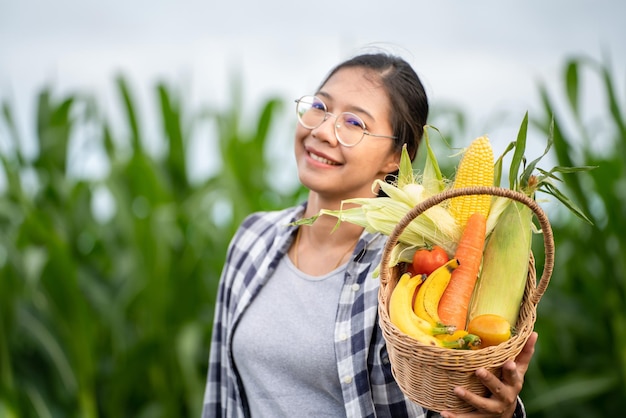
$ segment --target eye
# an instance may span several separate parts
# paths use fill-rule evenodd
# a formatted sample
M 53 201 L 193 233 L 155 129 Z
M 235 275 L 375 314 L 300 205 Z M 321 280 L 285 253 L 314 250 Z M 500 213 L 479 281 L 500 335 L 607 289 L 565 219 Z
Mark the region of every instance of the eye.
M 313 97 L 311 105 L 312 110 L 313 109 L 325 111 L 326 109 L 326 107 L 323 101 L 316 97 Z
M 357 116 L 353 114 L 349 113 L 344 113 L 342 118 L 343 120 L 343 124 L 348 128 L 354 128 L 365 129 L 365 126 L 363 121 Z

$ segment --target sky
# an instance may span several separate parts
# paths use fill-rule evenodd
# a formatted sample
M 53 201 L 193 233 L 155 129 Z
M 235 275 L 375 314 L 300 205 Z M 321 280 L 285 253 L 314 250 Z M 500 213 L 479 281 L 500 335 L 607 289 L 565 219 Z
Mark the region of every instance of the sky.
M 399 54 L 410 62 L 422 79 L 432 104 L 452 103 L 464 108 L 474 126 L 475 136 L 482 135 L 489 117 L 503 109 L 520 117 L 506 130 L 494 133 L 494 148 L 507 144 L 516 133 L 524 113 L 538 108 L 538 83 L 543 83 L 558 95 L 565 59 L 581 55 L 600 60 L 607 58 L 620 76 L 626 74 L 626 24 L 626 3 L 622 0 L 529 0 L 513 2 L 490 0 L 480 1 L 364 0 L 348 2 L 322 0 L 306 3 L 287 0 L 244 1 L 186 0 L 109 0 L 105 2 L 90 0 L 0 0 L 0 100 L 9 100 L 18 111 L 18 119 L 27 138 L 32 135 L 33 103 L 41 86 L 52 86 L 59 95 L 77 91 L 91 92 L 111 107 L 117 100 L 113 77 L 124 73 L 147 109 L 153 101 L 153 84 L 161 80 L 183 88 L 192 107 L 194 103 L 226 104 L 234 74 L 240 73 L 246 98 L 245 105 L 253 110 L 268 97 L 276 95 L 290 100 L 314 91 L 329 69 L 346 57 L 375 48 Z M 276 144 L 287 144 L 291 139 L 291 126 L 280 133 Z M 208 155 L 204 162 L 212 166 L 210 144 L 199 145 L 199 153 Z M 590 104 L 601 99 L 591 89 L 587 98 Z

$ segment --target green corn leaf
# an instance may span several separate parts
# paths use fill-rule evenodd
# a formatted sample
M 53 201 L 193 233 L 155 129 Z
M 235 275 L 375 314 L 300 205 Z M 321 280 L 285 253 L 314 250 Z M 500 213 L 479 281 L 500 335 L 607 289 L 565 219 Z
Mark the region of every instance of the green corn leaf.
M 594 224 L 589 217 L 573 202 L 566 196 L 550 183 L 545 182 L 547 183 L 543 183 L 542 191 L 546 192 L 556 198 L 578 217 L 588 223 L 592 225 Z
M 516 144 L 515 142 L 511 142 L 500 156 L 496 160 L 494 164 L 494 186 L 499 187 L 502 181 L 502 173 L 504 157 L 512 150 L 514 149 Z
M 445 188 L 445 184 L 443 180 L 443 176 L 436 156 L 431 146 L 428 131 L 430 129 L 434 129 L 438 131 L 437 128 L 427 125 L 424 129 L 423 141 L 426 149 L 426 157 L 423 170 L 422 184 L 428 193 L 432 195 L 441 192 Z
M 136 109 L 127 80 L 123 76 L 118 76 L 116 80 L 119 93 L 121 96 L 124 109 L 131 135 L 131 143 L 135 152 L 143 152 L 140 137 L 140 132 L 139 123 L 135 109 Z
M 397 182 L 397 187 L 402 188 L 406 185 L 415 183 L 415 181 L 412 164 L 408 153 L 406 144 L 404 144 L 402 148 Z
M 520 126 L 515 145 L 515 149 L 510 167 L 509 176 L 509 187 L 513 190 L 517 190 L 518 184 L 518 172 L 523 160 L 526 147 L 526 143 L 528 123 L 528 113 L 527 111 Z
M 568 100 L 571 107 L 577 114 L 579 111 L 579 77 L 578 64 L 577 60 L 571 60 L 566 66 L 565 75 L 566 91 Z
M 167 171 L 172 180 L 172 189 L 177 192 L 185 190 L 188 183 L 185 151 L 184 136 L 182 129 L 181 110 L 178 102 L 164 84 L 158 84 L 157 89 L 160 104 L 163 129 L 166 134 L 169 149 L 166 157 L 167 165 Z
M 548 136 L 546 148 L 544 150 L 543 154 L 528 164 L 522 174 L 519 184 L 520 189 L 525 190 L 529 185 L 530 177 L 533 173 L 537 165 L 544 156 L 547 155 L 553 144 L 553 139 L 552 130 L 553 122 L 551 125 L 550 135 Z M 527 194 L 531 195 L 535 190 L 528 190 Z

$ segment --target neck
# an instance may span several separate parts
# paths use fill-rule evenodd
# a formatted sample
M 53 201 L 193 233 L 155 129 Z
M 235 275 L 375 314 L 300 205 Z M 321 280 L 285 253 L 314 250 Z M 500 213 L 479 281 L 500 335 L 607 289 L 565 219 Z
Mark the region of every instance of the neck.
M 331 271 L 348 260 L 350 255 L 353 251 L 364 228 L 348 222 L 342 222 L 337 226 L 338 219 L 333 216 L 320 216 L 311 226 L 300 226 L 293 244 L 290 250 L 290 256 L 296 267 L 306 273 L 319 276 Z M 309 201 L 304 214 L 305 218 L 319 214 L 321 207 L 316 204 L 320 202 L 313 199 L 313 206 Z M 340 206 L 325 208 L 338 211 Z M 322 264 L 319 260 L 325 260 Z
M 363 231 L 363 227 L 347 222 L 341 222 L 338 227 L 338 218 L 329 215 L 319 216 L 312 225 L 304 227 L 306 230 L 307 240 L 314 245 L 340 246 L 349 241 L 356 241 Z M 324 206 L 324 203 L 320 204 L 319 198 L 312 201 L 308 201 L 303 216 L 305 218 L 317 215 L 321 209 L 332 210 L 338 210 L 342 209 L 341 200 L 333 206 L 330 201 L 328 206 Z M 343 204 L 343 210 L 356 206 L 354 205 Z
M 343 203 L 347 200 L 355 198 L 374 198 L 377 196 L 373 194 L 366 195 L 353 195 L 338 197 L 322 195 L 316 192 L 310 191 L 307 200 L 307 205 L 303 217 L 310 217 L 318 214 L 320 210 L 336 210 L 352 208 L 358 206 L 357 204 Z
M 296 267 L 302 271 L 312 275 L 321 275 L 329 272 L 337 268 L 345 262 L 353 251 L 357 243 L 363 228 L 350 224 L 350 233 L 346 227 L 340 233 L 341 225 L 334 231 L 327 229 L 325 233 L 321 230 L 314 231 L 312 226 L 300 226 L 296 234 L 296 237 L 290 251 L 290 256 Z M 339 232 L 339 236 L 334 235 Z M 321 264 L 320 260 L 325 260 Z M 332 263 L 334 263 L 334 267 L 331 267 Z

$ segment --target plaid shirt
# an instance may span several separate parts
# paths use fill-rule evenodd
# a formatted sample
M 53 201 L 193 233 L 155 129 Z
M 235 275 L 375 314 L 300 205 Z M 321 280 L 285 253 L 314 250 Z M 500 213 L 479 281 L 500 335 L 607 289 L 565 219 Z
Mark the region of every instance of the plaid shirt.
M 425 418 L 428 411 L 408 400 L 400 390 L 393 377 L 384 339 L 378 324 L 377 308 L 379 280 L 372 278 L 372 271 L 378 265 L 386 239 L 383 235 L 364 232 L 358 242 L 347 268 L 338 306 L 334 339 L 337 365 L 347 417 L 355 418 L 372 417 L 406 417 Z M 244 221 L 231 242 L 219 286 L 212 337 L 208 376 L 204 401 L 203 418 L 218 417 L 249 417 L 241 382 L 234 366 L 231 349 L 233 332 L 242 314 L 275 270 L 280 259 L 285 256 L 293 240 L 295 227 L 287 225 L 302 216 L 304 205 L 279 211 L 253 214 Z

